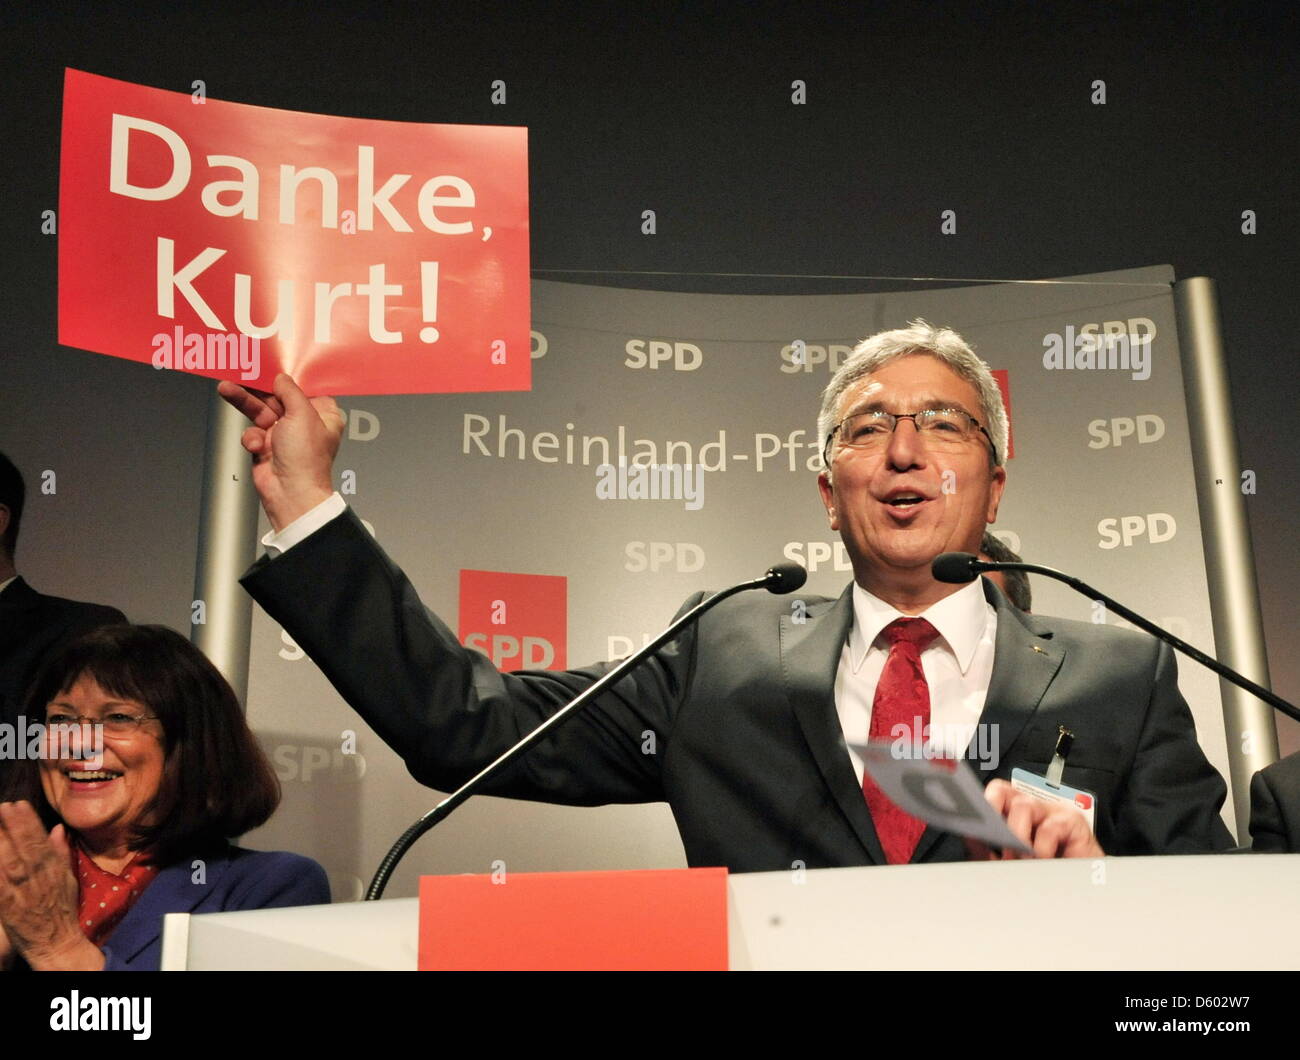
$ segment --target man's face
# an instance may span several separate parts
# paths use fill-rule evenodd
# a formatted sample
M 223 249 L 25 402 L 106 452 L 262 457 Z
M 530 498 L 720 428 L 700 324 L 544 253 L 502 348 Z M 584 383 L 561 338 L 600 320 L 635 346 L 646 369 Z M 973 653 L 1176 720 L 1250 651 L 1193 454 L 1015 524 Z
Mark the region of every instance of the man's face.
M 977 432 L 969 443 L 954 450 L 929 445 L 910 420 L 900 420 L 893 434 L 874 450 L 841 447 L 838 434 L 828 454 L 834 482 L 824 471 L 818 478 L 831 529 L 839 532 L 852 559 L 856 580 L 866 588 L 888 586 L 892 579 L 906 578 L 913 585 L 917 567 L 928 567 L 935 556 L 951 550 L 977 554 L 986 525 L 995 520 L 1006 477 L 1004 468 L 990 466 L 990 445 L 984 434 Z M 896 414 L 943 407 L 962 409 L 984 424 L 977 390 L 940 360 L 926 355 L 911 355 L 895 359 L 852 385 L 841 397 L 835 423 L 856 412 L 879 409 Z

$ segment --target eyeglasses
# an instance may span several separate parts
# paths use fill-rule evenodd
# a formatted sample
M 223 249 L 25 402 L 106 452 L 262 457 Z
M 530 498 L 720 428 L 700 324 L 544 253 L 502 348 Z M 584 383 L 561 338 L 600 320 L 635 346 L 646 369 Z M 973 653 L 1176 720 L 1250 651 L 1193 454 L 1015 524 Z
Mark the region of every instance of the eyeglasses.
M 135 736 L 145 722 L 161 720 L 156 716 L 139 715 L 122 712 L 112 712 L 102 716 L 83 716 L 56 710 L 47 712 L 45 720 L 46 727 L 61 726 L 73 727 L 82 724 L 89 724 L 93 726 L 101 726 L 105 736 L 118 739 L 128 739 Z
M 830 447 L 838 432 L 843 447 L 865 450 L 884 449 L 901 419 L 910 419 L 927 448 L 942 451 L 956 451 L 967 445 L 981 433 L 988 439 L 995 464 L 997 459 L 997 451 L 991 435 L 975 418 L 963 410 L 952 408 L 933 408 L 910 414 L 894 414 L 879 409 L 851 415 L 833 428 L 827 436 L 822 455 L 824 465 L 829 466 Z

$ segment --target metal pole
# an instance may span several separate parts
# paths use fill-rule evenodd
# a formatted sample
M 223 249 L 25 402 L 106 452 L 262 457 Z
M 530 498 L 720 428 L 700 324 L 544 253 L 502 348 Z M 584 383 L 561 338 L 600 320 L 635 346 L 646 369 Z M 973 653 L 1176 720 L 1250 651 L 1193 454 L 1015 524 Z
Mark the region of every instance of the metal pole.
M 246 703 L 252 611 L 252 601 L 237 580 L 257 554 L 258 499 L 252 483 L 250 458 L 239 442 L 247 423 L 243 416 L 219 397 L 213 384 L 210 394 L 195 578 L 195 604 L 203 603 L 203 622 L 192 622 L 192 641 L 216 665 L 234 689 L 241 704 Z
M 1174 298 L 1211 608 L 1216 657 L 1263 687 L 1271 688 L 1261 620 L 1252 547 L 1246 511 L 1217 299 L 1212 279 L 1197 276 L 1174 284 Z M 1250 810 L 1249 786 L 1253 774 L 1279 757 L 1274 710 L 1251 694 L 1221 679 L 1220 684 L 1238 839 L 1246 844 Z

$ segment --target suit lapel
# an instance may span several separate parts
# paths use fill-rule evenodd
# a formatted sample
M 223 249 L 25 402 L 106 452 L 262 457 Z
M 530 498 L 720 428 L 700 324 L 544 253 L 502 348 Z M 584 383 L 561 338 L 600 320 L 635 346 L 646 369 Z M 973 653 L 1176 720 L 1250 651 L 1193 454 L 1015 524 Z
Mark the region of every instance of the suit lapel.
M 160 938 L 164 913 L 190 913 L 216 888 L 229 862 L 225 855 L 187 859 L 161 870 L 109 938 L 108 943 L 122 960 L 130 961 Z M 203 883 L 194 883 L 195 859 L 204 862 Z
M 847 639 L 853 616 L 851 583 L 833 604 L 815 605 L 808 610 L 805 621 L 797 622 L 794 615 L 781 615 L 780 632 L 782 671 L 789 700 L 822 776 L 867 854 L 878 865 L 886 861 L 849 756 L 834 700 L 834 686 L 842 649 Z
M 995 661 L 980 723 L 997 734 L 996 744 L 1001 762 L 1035 712 L 1064 661 L 1066 650 L 1055 643 L 1051 632 L 1038 632 L 1028 626 L 1024 614 L 1014 607 L 990 584 L 985 585 L 986 598 L 998 609 L 998 625 L 995 644 Z M 968 760 L 973 760 L 974 742 L 965 755 Z
M 979 725 L 996 736 L 997 760 L 1001 762 L 1034 713 L 1059 669 L 1066 653 L 1053 643 L 1051 633 L 1037 633 L 1026 626 L 1022 612 L 1013 606 L 984 578 L 985 597 L 997 610 L 994 665 Z M 922 860 L 945 833 L 927 826 L 911 859 L 913 863 Z M 984 775 L 978 761 L 979 735 L 978 729 L 963 757 L 982 779 Z

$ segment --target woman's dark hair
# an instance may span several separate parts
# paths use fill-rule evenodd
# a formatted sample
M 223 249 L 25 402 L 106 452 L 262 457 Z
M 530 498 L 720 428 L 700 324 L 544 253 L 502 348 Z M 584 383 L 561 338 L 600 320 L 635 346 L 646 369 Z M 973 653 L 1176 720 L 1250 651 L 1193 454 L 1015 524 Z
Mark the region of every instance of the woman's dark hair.
M 115 625 L 100 627 L 67 643 L 43 665 L 25 700 L 27 719 L 44 721 L 47 704 L 88 675 L 110 694 L 139 702 L 160 720 L 165 758 L 159 790 L 145 813 L 154 823 L 138 827 L 128 845 L 146 853 L 150 862 L 159 866 L 224 847 L 227 840 L 265 823 L 278 805 L 281 793 L 277 778 L 247 724 L 233 689 L 212 663 L 183 636 L 165 627 L 153 625 Z M 36 760 L 11 762 L 3 799 L 30 801 L 50 828 L 59 818 L 45 798 Z

